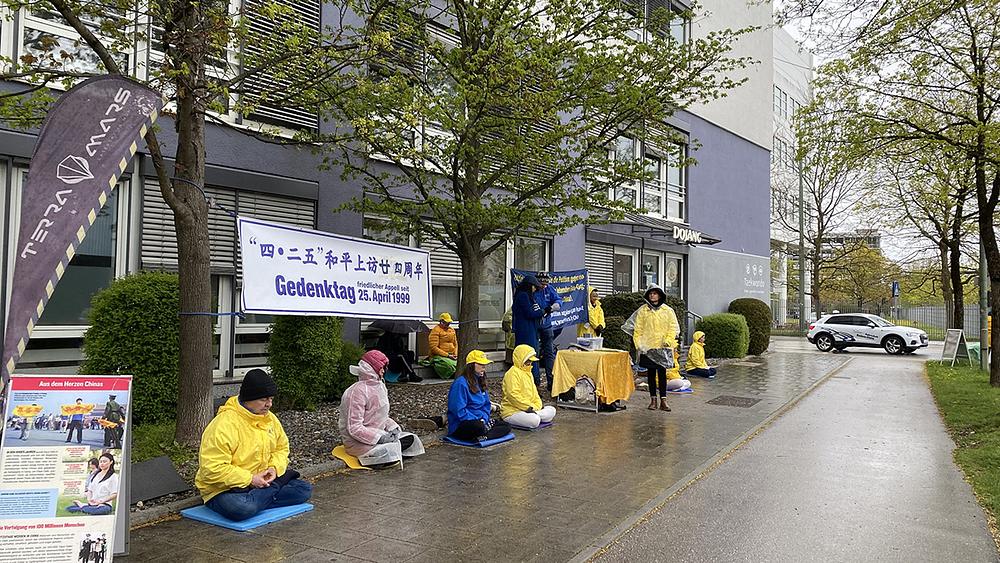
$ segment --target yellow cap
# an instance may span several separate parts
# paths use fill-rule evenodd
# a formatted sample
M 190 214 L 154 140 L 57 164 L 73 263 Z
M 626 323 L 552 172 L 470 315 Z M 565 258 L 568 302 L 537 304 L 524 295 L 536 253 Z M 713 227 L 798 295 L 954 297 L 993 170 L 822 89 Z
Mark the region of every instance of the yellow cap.
M 439 320 L 444 322 L 449 323 L 453 322 L 453 320 L 450 314 L 451 313 L 444 312 L 446 313 L 442 313 L 439 317 Z
M 487 365 L 493 362 L 488 359 L 486 355 L 483 351 L 479 350 L 473 350 L 469 352 L 466 358 L 466 363 L 469 364 L 475 363 L 476 364 Z

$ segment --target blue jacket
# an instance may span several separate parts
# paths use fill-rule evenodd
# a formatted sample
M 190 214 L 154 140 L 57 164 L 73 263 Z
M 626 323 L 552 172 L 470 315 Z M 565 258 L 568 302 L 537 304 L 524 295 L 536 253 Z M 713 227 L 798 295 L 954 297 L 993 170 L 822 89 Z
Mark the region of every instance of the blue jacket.
M 515 337 L 515 344 L 529 344 L 537 349 L 538 337 L 538 330 L 540 326 L 540 321 L 544 315 L 543 308 L 532 298 L 532 294 L 526 291 L 519 291 L 515 294 L 512 309 L 512 327 Z
M 449 389 L 447 414 L 448 422 L 448 433 L 453 434 L 461 421 L 470 420 L 480 420 L 488 421 L 491 417 L 491 403 L 487 392 L 484 388 L 478 393 L 472 393 L 464 376 L 458 374 Z
M 533 295 L 539 306 L 543 309 L 561 301 L 561 299 L 556 291 L 551 284 L 537 291 Z M 541 328 L 546 329 L 551 328 L 552 324 L 551 315 L 545 315 L 541 321 Z

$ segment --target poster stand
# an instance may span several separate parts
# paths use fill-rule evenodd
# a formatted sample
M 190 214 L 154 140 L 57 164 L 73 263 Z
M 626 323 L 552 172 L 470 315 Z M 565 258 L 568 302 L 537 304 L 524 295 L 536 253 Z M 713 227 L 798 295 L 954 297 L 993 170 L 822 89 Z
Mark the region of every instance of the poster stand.
M 963 359 L 968 360 L 970 367 L 972 364 L 972 359 L 969 352 L 963 329 L 947 329 L 947 332 L 942 352 L 941 363 L 949 360 L 952 367 L 958 359 Z

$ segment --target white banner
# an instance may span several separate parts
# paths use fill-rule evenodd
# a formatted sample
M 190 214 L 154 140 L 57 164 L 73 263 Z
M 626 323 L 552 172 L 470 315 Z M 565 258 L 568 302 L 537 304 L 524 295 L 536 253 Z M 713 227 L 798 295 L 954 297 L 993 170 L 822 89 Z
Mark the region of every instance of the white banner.
M 238 223 L 243 264 L 242 310 L 247 313 L 290 315 L 310 315 L 424 320 L 431 318 L 431 271 L 428 251 L 240 217 Z

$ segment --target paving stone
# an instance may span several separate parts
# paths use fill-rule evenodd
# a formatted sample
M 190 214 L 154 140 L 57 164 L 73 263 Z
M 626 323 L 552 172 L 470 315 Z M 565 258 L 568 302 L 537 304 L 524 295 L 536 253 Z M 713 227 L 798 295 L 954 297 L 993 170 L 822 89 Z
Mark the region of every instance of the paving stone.
M 844 361 L 833 355 L 781 353 L 768 355 L 759 366 L 726 366 L 716 380 L 693 379 L 694 395 L 669 398 L 673 412 L 647 411 L 648 395 L 636 392 L 625 411 L 606 415 L 559 409 L 554 427 L 535 433 L 519 433 L 516 440 L 496 449 L 480 450 L 430 445 L 426 455 L 406 463 L 403 470 L 341 472 L 315 482 L 312 512 L 243 534 L 184 520 L 166 522 L 132 532 L 134 542 L 149 542 L 149 546 L 183 545 L 186 557 L 252 559 L 256 561 L 345 561 L 345 557 L 373 561 L 559 561 L 568 559 L 692 471 Z M 761 398 L 760 402 L 747 409 L 705 404 L 719 394 Z

